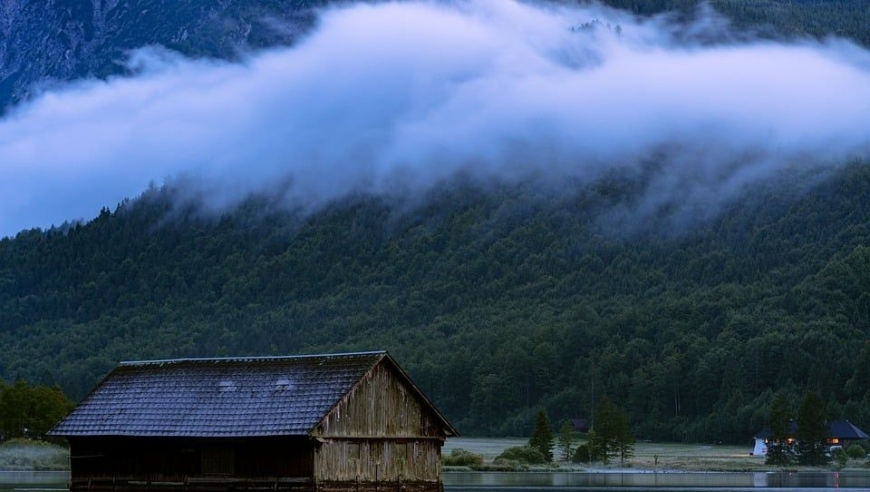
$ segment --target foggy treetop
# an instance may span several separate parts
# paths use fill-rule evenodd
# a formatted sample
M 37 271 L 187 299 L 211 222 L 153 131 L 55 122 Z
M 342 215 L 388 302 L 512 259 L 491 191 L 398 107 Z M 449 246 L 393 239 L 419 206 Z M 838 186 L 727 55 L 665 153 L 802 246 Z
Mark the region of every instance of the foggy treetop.
M 635 212 L 641 218 L 669 207 L 677 220 L 700 214 L 715 215 L 726 202 L 790 169 L 814 173 L 866 155 L 870 144 L 870 52 L 845 38 L 829 38 L 822 34 L 848 35 L 831 12 L 868 19 L 856 2 L 828 2 L 811 10 L 808 2 L 717 2 L 696 9 L 693 2 L 626 2 L 624 11 L 596 4 L 549 4 L 507 1 L 473 0 L 459 3 L 349 3 L 314 11 L 314 26 L 269 50 L 240 48 L 234 62 L 190 56 L 203 54 L 192 47 L 142 35 L 142 43 L 112 60 L 128 77 L 95 78 L 91 72 L 71 84 L 54 84 L 27 103 L 15 106 L 0 124 L 0 235 L 95 216 L 99 210 L 141 193 L 152 183 L 170 183 L 218 213 L 238 205 L 252 193 L 266 194 L 287 208 L 314 211 L 356 193 L 417 196 L 460 173 L 480 183 L 495 181 L 559 183 L 580 178 L 583 186 L 595 185 L 613 174 L 644 175 L 651 183 Z M 38 41 L 10 35 L 9 54 L 32 50 Z M 781 25 L 788 12 L 815 28 L 806 31 Z M 130 5 L 119 3 L 100 21 L 109 26 Z M 221 13 L 204 8 L 211 17 L 242 15 L 242 3 Z M 676 9 L 677 14 L 649 16 L 652 6 Z M 291 2 L 281 7 L 300 14 L 304 7 Z M 186 9 L 177 19 L 197 18 Z

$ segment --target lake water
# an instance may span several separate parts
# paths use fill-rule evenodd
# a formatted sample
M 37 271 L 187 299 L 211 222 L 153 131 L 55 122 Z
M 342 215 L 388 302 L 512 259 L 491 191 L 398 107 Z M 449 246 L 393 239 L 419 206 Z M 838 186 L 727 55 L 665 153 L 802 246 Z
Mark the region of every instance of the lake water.
M 762 489 L 766 492 L 794 490 L 816 491 L 845 489 L 870 491 L 870 470 L 841 472 L 762 473 L 682 472 L 640 472 L 621 473 L 615 472 L 587 473 L 551 472 L 529 473 L 452 472 L 444 474 L 445 492 L 598 492 L 624 490 L 635 492 L 738 492 Z M 0 492 L 53 492 L 66 490 L 68 472 L 0 472 Z
M 646 490 L 659 492 L 672 491 L 700 491 L 733 492 L 756 489 L 764 489 L 768 492 L 776 490 L 833 490 L 837 489 L 870 490 L 870 470 L 851 472 L 754 473 L 718 472 L 637 472 L 621 473 L 617 472 L 583 473 L 556 472 L 548 473 L 448 473 L 444 475 L 445 490 L 450 492 L 499 491 L 519 492 L 524 490 L 571 491 L 586 492 L 625 489 L 636 491 Z
M 67 488 L 69 473 L 65 471 L 55 472 L 10 471 L 0 471 L 0 491 L 16 490 L 19 491 L 65 491 Z

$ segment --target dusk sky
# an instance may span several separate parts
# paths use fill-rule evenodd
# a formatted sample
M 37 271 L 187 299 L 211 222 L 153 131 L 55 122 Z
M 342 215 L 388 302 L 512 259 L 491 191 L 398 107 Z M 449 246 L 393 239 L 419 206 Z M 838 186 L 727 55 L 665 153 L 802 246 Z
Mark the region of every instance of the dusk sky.
M 187 59 L 154 47 L 134 52 L 129 63 L 141 68 L 137 77 L 75 83 L 15 109 L 0 122 L 0 236 L 77 219 L 92 219 L 104 205 L 112 209 L 123 199 L 137 196 L 149 186 L 183 178 L 192 195 L 204 197 L 209 208 L 222 211 L 254 191 L 276 194 L 287 203 L 312 209 L 353 192 L 393 193 L 399 183 L 403 191 L 425 190 L 461 170 L 478 179 L 523 180 L 533 175 L 593 181 L 615 169 L 633 173 L 650 154 L 667 154 L 642 206 L 675 200 L 689 207 L 718 205 L 758 182 L 772 180 L 786 170 L 834 167 L 870 151 L 870 52 L 842 40 L 784 43 L 735 41 L 711 46 L 701 40 L 728 34 L 724 20 L 708 15 L 689 29 L 680 29 L 662 19 L 642 19 L 602 7 L 548 8 L 502 0 L 475 0 L 453 3 L 416 2 L 357 5 L 323 11 L 318 29 L 294 47 L 251 53 L 242 64 Z M 580 28 L 596 18 L 599 27 Z

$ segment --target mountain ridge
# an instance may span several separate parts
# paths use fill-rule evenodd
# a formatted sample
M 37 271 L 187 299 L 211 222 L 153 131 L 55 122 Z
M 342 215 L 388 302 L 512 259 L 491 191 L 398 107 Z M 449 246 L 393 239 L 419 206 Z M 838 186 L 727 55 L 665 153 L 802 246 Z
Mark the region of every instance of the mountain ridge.
M 162 0 L 52 0 L 44 4 L 11 0 L 2 0 L 0 12 L 0 108 L 6 108 L 39 94 L 43 90 L 55 88 L 75 80 L 131 74 L 126 64 L 130 51 L 147 46 L 159 45 L 187 56 L 233 59 L 248 50 L 290 44 L 314 23 L 313 9 L 324 3 L 313 0 L 270 0 L 259 2 L 240 0 L 209 0 L 193 2 L 169 2 Z

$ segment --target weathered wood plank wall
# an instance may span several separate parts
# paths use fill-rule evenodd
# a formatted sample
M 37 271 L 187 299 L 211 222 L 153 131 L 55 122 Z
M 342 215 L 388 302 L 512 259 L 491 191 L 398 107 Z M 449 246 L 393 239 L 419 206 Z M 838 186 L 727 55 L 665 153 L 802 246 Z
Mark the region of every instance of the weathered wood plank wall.
M 375 437 L 388 436 L 392 438 L 413 437 L 436 437 L 442 440 L 446 437 L 441 429 L 436 425 L 432 415 L 424 411 L 423 407 L 410 391 L 392 372 L 385 364 L 379 364 L 350 392 L 339 403 L 324 419 L 314 435 L 320 437 Z
M 363 441 L 331 440 L 323 444 L 318 454 L 315 466 L 318 481 L 326 480 L 346 482 L 392 482 L 439 481 L 441 471 L 440 452 L 441 442 L 429 439 L 420 441 L 398 442 L 387 440 L 369 440 Z
M 371 371 L 324 419 L 315 434 L 322 442 L 315 459 L 315 479 L 319 481 L 358 481 L 365 482 L 428 481 L 439 482 L 441 473 L 441 447 L 446 436 L 413 393 L 387 365 L 381 363 Z

